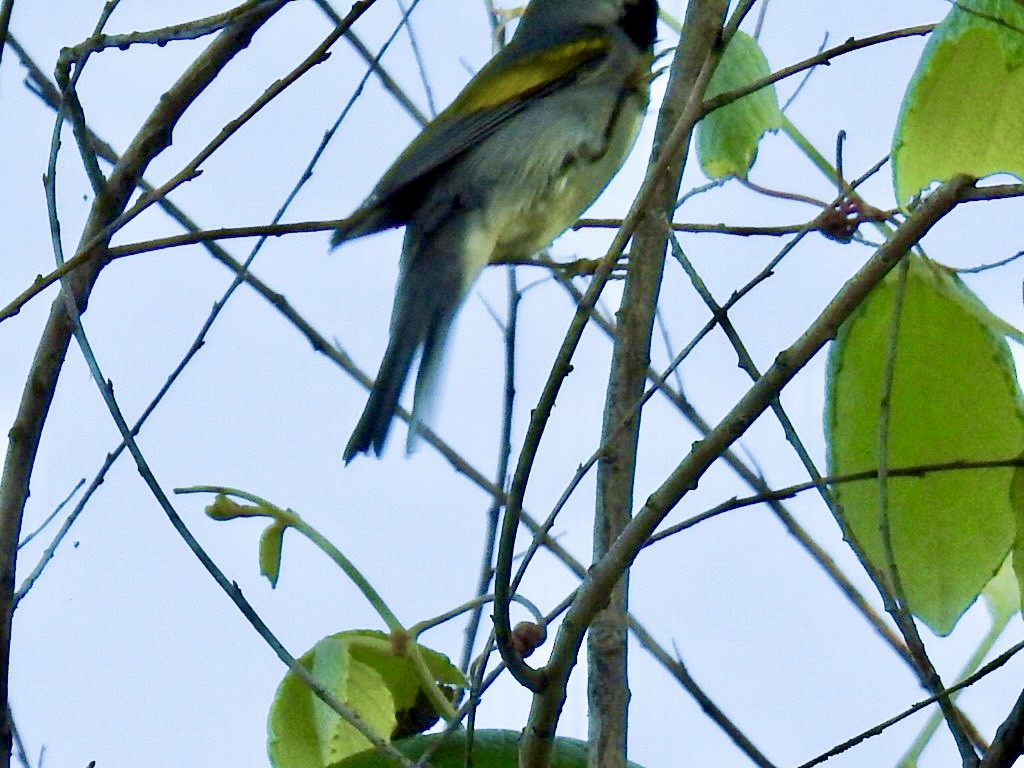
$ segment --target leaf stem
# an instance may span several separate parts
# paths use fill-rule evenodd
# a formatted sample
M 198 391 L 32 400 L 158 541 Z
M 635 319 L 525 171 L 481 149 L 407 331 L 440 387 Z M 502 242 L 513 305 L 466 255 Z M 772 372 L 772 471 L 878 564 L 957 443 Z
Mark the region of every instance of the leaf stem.
M 200 485 L 174 489 L 175 494 L 208 493 L 236 497 L 256 505 L 255 509 L 242 513 L 236 516 L 259 516 L 268 517 L 287 527 L 293 528 L 310 541 L 329 557 L 345 574 L 359 590 L 381 618 L 391 633 L 409 633 L 388 606 L 382 597 L 364 576 L 355 564 L 328 539 L 293 510 L 282 508 L 257 495 L 240 489 L 211 485 Z
M 255 494 L 239 489 L 220 486 L 202 485 L 175 489 L 176 494 L 201 493 L 214 493 L 224 496 L 232 496 L 256 504 L 255 508 L 241 509 L 235 517 L 269 517 L 277 524 L 292 528 L 305 537 L 329 557 L 347 576 L 379 615 L 393 637 L 415 640 L 421 630 L 407 630 L 388 606 L 382 597 L 351 560 L 328 539 L 293 510 L 282 508 Z M 417 671 L 422 689 L 438 713 L 449 721 L 457 715 L 454 708 L 439 686 L 428 666 L 417 643 L 403 643 L 406 653 Z

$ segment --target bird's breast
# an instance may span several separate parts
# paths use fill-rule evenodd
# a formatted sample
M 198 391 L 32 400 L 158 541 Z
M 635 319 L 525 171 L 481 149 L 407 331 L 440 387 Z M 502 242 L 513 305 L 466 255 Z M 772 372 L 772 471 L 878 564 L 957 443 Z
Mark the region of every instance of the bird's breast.
M 521 259 L 534 255 L 572 225 L 603 191 L 631 150 L 639 128 L 645 101 L 631 92 L 616 102 L 606 97 L 603 109 L 589 105 L 591 113 L 571 112 L 573 105 L 581 109 L 584 105 L 562 104 L 574 118 L 574 122 L 553 120 L 547 135 L 521 137 L 523 152 L 517 164 L 507 167 L 503 181 L 493 186 L 486 208 L 495 243 L 494 260 Z

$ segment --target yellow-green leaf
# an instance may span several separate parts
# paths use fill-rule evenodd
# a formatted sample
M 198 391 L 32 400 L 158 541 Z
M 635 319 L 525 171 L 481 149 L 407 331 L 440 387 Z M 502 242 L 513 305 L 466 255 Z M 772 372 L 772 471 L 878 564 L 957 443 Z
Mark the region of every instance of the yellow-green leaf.
M 1014 472 L 1011 487 L 1011 502 L 1013 507 L 1016 530 L 1012 554 L 1012 564 L 1016 577 L 1019 594 L 1024 596 L 1024 467 L 1017 467 Z
M 388 634 L 371 630 L 353 630 L 335 634 L 323 639 L 300 659 L 300 663 L 326 688 L 352 709 L 386 741 L 396 728 L 398 712 L 413 708 L 423 683 L 408 653 L 412 643 L 397 652 Z M 274 768 L 322 768 L 370 747 L 368 740 L 313 694 L 301 679 L 289 671 L 280 685 L 271 707 L 268 722 L 268 750 Z M 457 668 L 443 654 L 417 645 L 430 673 L 436 682 L 465 688 L 467 683 Z
M 889 410 L 888 455 L 885 460 L 889 470 L 965 461 L 1007 461 L 1020 454 L 1024 445 L 1020 393 L 1004 330 L 961 282 L 947 270 L 922 258 L 911 257 L 899 327 Z M 910 609 L 939 634 L 947 634 L 1004 562 L 1014 538 L 1014 523 L 1009 497 L 1012 467 L 929 472 L 920 476 L 888 478 L 888 514 L 895 561 Z M 895 272 L 881 284 L 843 327 L 830 352 L 826 419 L 830 476 L 872 470 L 880 466 L 879 429 L 886 365 L 898 281 Z M 836 484 L 833 488 L 858 551 L 881 572 L 889 574 L 880 528 L 881 514 L 878 480 Z
M 903 205 L 934 181 L 943 181 L 961 173 L 982 177 L 1003 171 L 1024 179 L 1024 65 L 1024 5 L 1015 0 L 971 0 L 956 4 L 932 34 L 905 95 L 893 144 L 893 170 L 896 198 Z
M 404 710 L 412 707 L 422 686 L 418 673 L 408 653 L 396 654 L 389 636 L 382 632 L 367 630 L 358 630 L 345 633 L 350 644 L 353 657 L 374 668 L 380 675 L 391 693 L 397 710 Z M 419 650 L 435 682 L 465 688 L 468 684 L 464 677 L 445 655 L 419 645 Z
M 755 160 L 759 141 L 766 132 L 777 130 L 782 124 L 782 115 L 778 105 L 774 86 L 769 86 L 713 112 L 700 121 L 697 131 L 697 150 L 702 170 L 709 178 L 746 177 Z M 742 87 L 771 73 L 766 58 L 755 40 L 742 32 L 737 32 L 729 44 L 709 84 L 706 95 L 710 97 Z
M 269 580 L 272 587 L 276 587 L 280 572 L 283 542 L 283 538 L 286 526 L 279 522 L 273 522 L 263 532 L 260 539 L 259 554 L 260 572 Z
M 324 639 L 314 648 L 313 675 L 359 714 L 362 720 L 383 738 L 387 738 L 394 726 L 394 707 L 388 690 L 375 670 L 353 658 L 347 641 L 337 636 Z M 323 761 L 328 764 L 368 748 L 370 744 L 368 740 L 319 698 L 314 698 L 313 706 Z
M 322 768 L 371 747 L 369 741 L 319 699 L 300 678 L 289 671 L 277 690 L 268 719 L 268 752 L 274 768 Z M 390 692 L 379 674 L 370 666 L 353 659 L 343 632 L 323 640 L 298 660 L 322 685 L 359 714 L 365 723 L 385 739 L 389 738 L 395 723 L 395 708 Z
M 988 583 L 982 593 L 991 614 L 993 626 L 1003 626 L 1021 609 L 1021 591 L 1011 563 L 1012 558 L 1007 558 L 995 577 Z M 1014 483 L 1017 483 L 1018 468 L 1014 473 Z M 1020 519 L 1018 512 L 1018 527 Z M 1016 544 L 1014 553 L 1016 557 Z

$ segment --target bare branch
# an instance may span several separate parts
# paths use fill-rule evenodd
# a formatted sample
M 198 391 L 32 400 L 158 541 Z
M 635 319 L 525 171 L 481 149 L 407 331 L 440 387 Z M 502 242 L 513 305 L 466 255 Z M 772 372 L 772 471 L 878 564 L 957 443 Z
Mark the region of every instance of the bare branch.
M 678 196 L 689 140 L 684 141 L 674 156 L 661 154 L 689 103 L 702 99 L 705 82 L 699 75 L 714 68 L 721 54 L 720 36 L 727 8 L 725 0 L 707 0 L 689 4 L 680 44 L 671 68 L 668 90 L 660 111 L 651 160 L 667 158 L 665 171 L 653 191 L 633 237 L 622 302 L 617 314 L 618 323 L 606 396 L 597 477 L 593 549 L 594 562 L 601 560 L 631 519 L 641 414 L 640 408 L 649 364 L 654 317 L 663 274 L 670 216 Z M 626 764 L 629 692 L 627 656 L 628 576 L 627 570 L 605 597 L 605 605 L 594 617 L 588 632 L 589 764 L 592 768 L 623 768 Z M 545 710 L 534 708 L 527 731 L 538 745 L 555 731 L 555 718 L 548 721 L 541 715 Z M 522 765 L 539 765 L 540 745 L 532 755 L 524 747 Z M 572 664 L 563 669 L 548 666 L 550 678 L 567 677 Z

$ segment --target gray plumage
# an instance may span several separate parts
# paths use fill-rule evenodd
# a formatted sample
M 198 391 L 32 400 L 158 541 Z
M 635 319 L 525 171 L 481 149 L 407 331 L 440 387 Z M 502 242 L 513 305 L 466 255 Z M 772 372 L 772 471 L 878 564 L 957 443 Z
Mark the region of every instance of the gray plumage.
M 392 227 L 406 226 L 389 342 L 370 397 L 343 455 L 346 461 L 371 448 L 380 456 L 405 382 L 417 353 L 421 352 L 409 437 L 410 447 L 420 423 L 424 423 L 437 380 L 446 339 L 457 309 L 482 269 L 492 260 L 529 258 L 570 226 L 602 191 L 630 151 L 646 106 L 657 9 L 656 0 L 534 0 L 526 11 L 512 42 L 488 63 L 447 110 L 425 128 L 385 174 L 365 203 L 333 234 L 332 244 Z

